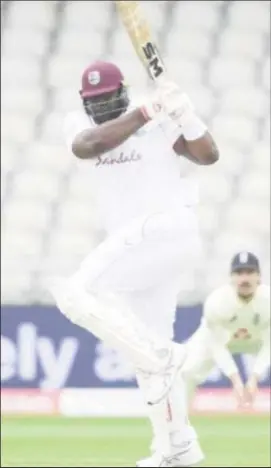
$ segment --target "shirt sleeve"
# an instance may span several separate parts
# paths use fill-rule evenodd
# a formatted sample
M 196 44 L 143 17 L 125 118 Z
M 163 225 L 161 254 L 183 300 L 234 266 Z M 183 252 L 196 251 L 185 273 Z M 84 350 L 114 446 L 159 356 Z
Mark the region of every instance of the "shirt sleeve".
M 66 116 L 66 117 L 63 124 L 63 133 L 66 146 L 71 153 L 72 151 L 72 145 L 74 140 L 76 136 L 82 132 L 82 131 L 92 127 L 92 125 L 90 119 L 86 116 L 88 115 L 79 115 L 75 113 L 71 113 Z
M 212 297 L 206 300 L 204 307 L 202 323 L 206 330 L 206 334 L 208 339 L 208 346 L 210 347 L 214 360 L 223 373 L 228 377 L 230 377 L 234 374 L 239 372 L 236 364 L 230 352 L 227 348 L 227 344 L 230 340 L 230 332 L 224 327 L 223 327 L 221 314 L 220 316 L 219 311 L 219 303 L 216 303 Z
M 270 326 L 270 320 L 269 322 L 263 333 L 263 340 L 262 345 L 256 357 L 255 363 L 254 364 L 253 373 L 260 377 L 266 372 L 270 365 L 270 335 L 271 331 Z

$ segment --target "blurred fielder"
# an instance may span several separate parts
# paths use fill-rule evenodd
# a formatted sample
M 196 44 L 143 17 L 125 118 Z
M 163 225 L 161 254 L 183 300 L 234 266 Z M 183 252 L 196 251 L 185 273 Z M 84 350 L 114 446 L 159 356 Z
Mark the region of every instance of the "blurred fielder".
M 231 283 L 217 289 L 210 294 L 205 303 L 201 325 L 189 341 L 188 345 L 189 351 L 183 370 L 185 378 L 188 384 L 188 391 L 192 392 L 196 385 L 204 381 L 214 366 L 216 364 L 232 383 L 234 392 L 239 406 L 252 405 L 257 392 L 258 382 L 261 377 L 268 369 L 270 365 L 270 287 L 261 283 L 260 267 L 258 258 L 250 252 L 240 252 L 231 261 Z M 249 353 L 255 355 L 255 363 L 245 385 L 242 380 L 232 355 L 238 353 Z
M 85 259 L 77 272 L 68 279 L 56 279 L 52 291 L 58 306 L 65 316 L 124 353 L 134 363 L 139 386 L 146 400 L 158 450 L 149 458 L 138 462 L 138 466 L 189 466 L 200 461 L 203 456 L 194 431 L 187 418 L 184 384 L 179 371 L 185 359 L 186 347 L 172 342 L 177 296 L 181 286 L 181 274 L 186 271 L 186 264 L 196 259 L 200 248 L 199 233 L 193 207 L 196 197 L 188 182 L 181 179 L 178 155 L 186 157 L 196 164 L 206 165 L 213 164 L 218 158 L 218 150 L 204 123 L 197 117 L 190 99 L 182 93 L 176 84 L 169 82 L 157 87 L 152 95 L 142 106 L 131 107 L 123 75 L 116 65 L 98 60 L 83 72 L 81 89 L 82 111 L 69 114 L 65 121 L 65 137 L 68 148 L 84 164 L 97 198 L 99 212 L 108 237 Z

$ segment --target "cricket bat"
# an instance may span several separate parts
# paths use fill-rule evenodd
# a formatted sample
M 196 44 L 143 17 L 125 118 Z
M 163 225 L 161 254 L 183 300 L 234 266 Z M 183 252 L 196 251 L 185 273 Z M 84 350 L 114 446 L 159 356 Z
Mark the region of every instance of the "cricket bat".
M 115 0 L 116 7 L 121 20 L 129 36 L 135 50 L 144 67 L 152 80 L 156 82 L 161 82 L 165 80 L 166 71 L 166 67 L 163 61 L 152 36 L 152 33 L 148 23 L 140 7 L 140 1 L 119 0 Z

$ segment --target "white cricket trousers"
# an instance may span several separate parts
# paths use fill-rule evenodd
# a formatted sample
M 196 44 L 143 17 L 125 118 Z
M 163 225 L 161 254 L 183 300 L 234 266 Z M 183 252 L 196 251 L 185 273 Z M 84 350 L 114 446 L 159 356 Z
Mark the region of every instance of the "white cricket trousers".
M 89 295 L 98 297 L 102 300 L 114 299 L 114 306 L 120 309 L 125 306 L 151 330 L 167 340 L 173 338 L 173 334 L 177 296 L 182 287 L 181 277 L 196 261 L 200 252 L 200 244 L 196 217 L 192 209 L 182 207 L 176 212 L 165 212 L 155 213 L 135 220 L 125 227 L 112 234 L 92 252 L 87 257 L 82 263 L 79 269 L 70 279 L 73 284 L 80 285 Z M 170 427 L 173 432 L 179 431 L 184 441 L 191 440 L 191 433 L 192 429 L 187 420 L 186 410 L 183 405 L 184 395 L 178 398 L 178 391 L 183 392 L 181 383 L 175 387 L 174 403 L 171 408 L 175 415 L 169 428 L 166 423 L 168 412 L 165 401 L 160 405 L 148 407 L 154 433 L 153 447 L 167 451 L 169 447 Z M 140 388 L 144 393 L 150 382 L 145 383 L 139 370 L 135 368 Z M 170 395 L 174 393 L 173 388 Z
M 110 293 L 120 297 L 142 321 L 166 338 L 172 339 L 177 297 L 182 287 L 181 277 L 192 264 L 196 262 L 201 249 L 197 221 L 196 217 L 192 208 L 182 207 L 176 212 L 164 212 L 156 213 L 136 219 L 127 226 L 113 233 L 93 251 L 88 255 L 72 278 L 85 286 L 86 290 L 92 293 L 97 293 L 101 296 Z

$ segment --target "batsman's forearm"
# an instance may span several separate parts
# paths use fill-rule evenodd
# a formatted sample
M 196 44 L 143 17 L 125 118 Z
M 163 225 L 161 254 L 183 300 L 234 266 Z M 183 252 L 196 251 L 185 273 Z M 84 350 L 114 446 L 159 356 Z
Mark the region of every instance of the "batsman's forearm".
M 73 143 L 72 148 L 74 155 L 81 159 L 89 159 L 98 156 L 119 146 L 135 133 L 137 131 L 146 124 L 146 120 L 140 109 L 140 107 L 116 119 L 104 123 L 91 130 L 87 129 L 77 136 Z
M 219 157 L 219 151 L 215 142 L 208 130 L 203 136 L 194 140 L 187 140 L 181 135 L 175 143 L 173 148 L 176 153 L 185 157 L 196 164 L 201 165 L 209 165 L 213 164 L 218 161 Z
M 204 135 L 199 138 L 195 140 L 185 140 L 185 145 L 188 151 L 198 162 L 198 164 L 204 165 L 208 165 L 213 164 L 218 161 L 219 157 L 219 151 L 217 146 L 211 134 L 207 131 Z

